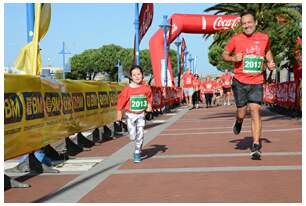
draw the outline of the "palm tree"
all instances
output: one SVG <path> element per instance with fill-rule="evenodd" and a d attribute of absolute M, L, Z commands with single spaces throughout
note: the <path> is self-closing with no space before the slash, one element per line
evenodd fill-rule
<path fill-rule="evenodd" d="M 301 4 L 275 3 L 264 3 L 260 4 L 256 3 L 235 3 L 231 4 L 227 3 L 219 3 L 203 11 L 205 12 L 212 11 L 216 11 L 215 14 L 239 14 L 246 10 L 252 10 L 256 13 L 257 21 L 258 21 L 257 30 L 269 34 L 272 53 L 275 53 L 275 61 L 278 65 L 286 58 L 290 61 L 294 61 L 292 49 L 296 47 L 295 41 L 298 36 L 301 36 L 301 22 L 302 18 L 301 11 Z M 210 47 L 211 53 L 214 57 L 210 56 L 209 58 L 212 59 L 217 56 L 215 51 L 220 51 L 219 47 L 223 49 L 229 39 L 234 33 L 241 32 L 241 27 L 239 26 L 232 30 L 228 30 L 217 33 L 214 36 L 214 41 Z M 224 63 L 220 63 L 220 58 L 211 62 L 218 68 L 218 64 L 224 66 Z M 206 39 L 210 37 L 208 34 L 203 36 Z M 279 22 L 281 18 L 284 20 L 282 24 Z"/>

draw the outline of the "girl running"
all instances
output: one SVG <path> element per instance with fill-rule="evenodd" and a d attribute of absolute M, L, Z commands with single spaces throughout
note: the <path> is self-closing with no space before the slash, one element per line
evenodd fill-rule
<path fill-rule="evenodd" d="M 151 88 L 146 84 L 143 83 L 143 69 L 138 65 L 133 65 L 129 72 L 131 80 L 131 83 L 124 88 L 118 97 L 117 110 L 117 122 L 121 121 L 123 116 L 122 111 L 123 109 L 127 112 L 125 113 L 126 117 L 130 140 L 135 142 L 134 159 L 134 163 L 141 162 L 141 151 L 143 143 L 144 137 L 145 116 L 145 112 L 152 112 L 152 102 L 153 100 Z"/>

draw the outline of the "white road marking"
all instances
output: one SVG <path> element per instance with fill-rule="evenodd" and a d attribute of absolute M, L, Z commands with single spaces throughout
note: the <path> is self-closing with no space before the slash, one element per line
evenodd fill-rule
<path fill-rule="evenodd" d="M 192 135 L 209 134 L 225 134 L 234 133 L 231 131 L 223 131 L 219 132 L 215 131 L 216 132 L 206 132 L 190 133 L 161 133 L 160 136 L 175 136 Z M 280 132 L 297 131 L 302 130 L 302 128 L 292 128 L 288 129 L 276 129 L 264 130 L 262 131 L 263 133 L 268 132 Z M 250 130 L 244 130 L 246 131 L 241 131 L 241 133 L 249 133 L 252 131 Z"/>

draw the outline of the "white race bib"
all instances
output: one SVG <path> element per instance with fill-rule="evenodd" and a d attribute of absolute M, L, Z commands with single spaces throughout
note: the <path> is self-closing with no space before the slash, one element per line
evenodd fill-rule
<path fill-rule="evenodd" d="M 259 56 L 251 55 L 246 55 L 244 56 L 243 67 L 243 73 L 253 74 L 257 74 L 261 73 L 261 70 L 263 61 L 263 57 Z"/>
<path fill-rule="evenodd" d="M 186 80 L 186 84 L 191 84 L 191 78 L 189 76 Z"/>

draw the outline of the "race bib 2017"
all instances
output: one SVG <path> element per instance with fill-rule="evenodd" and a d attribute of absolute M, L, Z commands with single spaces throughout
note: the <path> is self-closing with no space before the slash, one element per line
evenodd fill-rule
<path fill-rule="evenodd" d="M 257 74 L 261 73 L 262 64 L 263 60 L 263 57 L 259 56 L 251 55 L 246 55 L 244 56 L 243 67 L 243 73 L 248 73 Z"/>
<path fill-rule="evenodd" d="M 147 96 L 131 96 L 130 99 L 130 111 L 135 112 L 139 112 L 143 111 L 148 108 L 148 103 L 146 97 Z"/>

